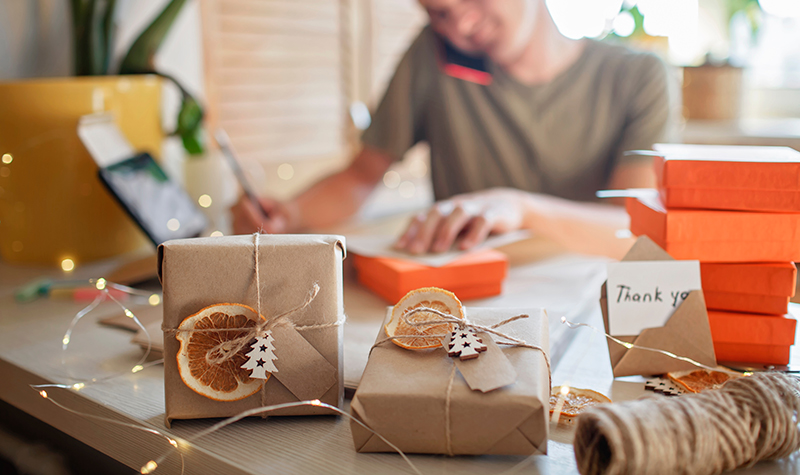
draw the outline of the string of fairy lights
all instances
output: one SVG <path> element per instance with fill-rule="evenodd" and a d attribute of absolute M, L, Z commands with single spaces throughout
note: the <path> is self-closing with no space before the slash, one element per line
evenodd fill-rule
<path fill-rule="evenodd" d="M 169 446 L 161 455 L 146 462 L 140 469 L 140 473 L 145 475 L 155 472 L 171 454 L 177 453 L 180 458 L 181 474 L 185 471 L 185 461 L 183 449 L 189 447 L 192 443 L 244 418 L 268 413 L 282 409 L 300 406 L 315 406 L 325 408 L 358 424 L 379 438 L 400 455 L 414 473 L 421 475 L 420 471 L 403 451 L 359 420 L 337 407 L 324 403 L 317 399 L 266 406 L 248 410 L 213 425 L 191 437 L 181 439 L 154 428 L 79 411 L 69 408 L 53 398 L 46 390 L 53 389 L 80 391 L 88 386 L 137 373 L 147 368 L 163 364 L 163 359 L 147 361 L 152 349 L 152 340 L 145 326 L 132 311 L 109 291 L 113 289 L 134 296 L 145 298 L 150 305 L 155 306 L 161 304 L 161 297 L 157 294 L 110 282 L 103 278 L 88 280 L 89 284 L 94 286 L 100 293 L 91 303 L 76 313 L 69 325 L 62 339 L 62 366 L 67 366 L 65 354 L 70 344 L 72 335 L 78 323 L 102 303 L 109 300 L 119 306 L 125 316 L 133 320 L 138 328 L 144 332 L 147 343 L 144 353 L 129 370 L 101 377 L 66 384 L 54 383 L 30 385 L 40 396 L 63 410 L 79 416 L 151 434 L 163 439 Z M 571 329 L 586 327 L 629 349 L 638 349 L 660 353 L 666 356 L 690 363 L 700 368 L 716 370 L 696 361 L 662 350 L 641 346 L 620 340 L 590 325 L 583 323 L 573 323 L 563 316 L 560 321 Z M 562 404 L 570 390 L 569 384 L 562 384 L 558 400 Z M 533 456 L 525 459 L 504 473 L 513 473 L 531 460 Z"/>
<path fill-rule="evenodd" d="M 52 383 L 28 385 L 43 398 L 61 409 L 76 415 L 107 423 L 140 431 L 158 436 L 167 442 L 171 448 L 158 457 L 148 461 L 140 469 L 140 473 L 145 475 L 155 472 L 162 463 L 175 451 L 180 456 L 181 474 L 185 472 L 185 459 L 181 449 L 189 446 L 192 442 L 217 431 L 246 417 L 265 414 L 286 408 L 302 406 L 315 406 L 325 408 L 358 424 L 379 438 L 398 453 L 417 475 L 423 475 L 408 457 L 395 445 L 348 413 L 334 406 L 324 403 L 317 399 L 266 406 L 249 410 L 224 420 L 192 436 L 184 439 L 171 436 L 157 429 L 75 410 L 64 405 L 47 392 L 48 389 L 56 389 L 80 391 L 88 386 L 137 373 L 146 368 L 162 364 L 163 359 L 146 362 L 152 350 L 152 339 L 145 326 L 134 313 L 109 291 L 113 289 L 134 296 L 145 297 L 150 305 L 155 306 L 161 304 L 161 297 L 157 294 L 110 282 L 103 278 L 88 280 L 89 284 L 94 286 L 100 293 L 91 303 L 76 313 L 64 334 L 61 347 L 62 351 L 61 364 L 66 367 L 65 354 L 71 342 L 73 333 L 78 323 L 102 303 L 109 300 L 119 306 L 125 316 L 133 320 L 138 328 L 144 333 L 147 344 L 143 355 L 129 370 L 112 374 L 105 377 L 93 378 L 68 384 Z"/>

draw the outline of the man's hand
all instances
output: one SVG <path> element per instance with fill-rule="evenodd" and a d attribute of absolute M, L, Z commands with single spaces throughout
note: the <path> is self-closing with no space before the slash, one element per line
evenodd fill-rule
<path fill-rule="evenodd" d="M 498 188 L 479 192 L 464 194 L 436 203 L 430 210 L 415 217 L 395 244 L 395 248 L 415 254 L 448 251 L 455 242 L 460 250 L 469 249 L 483 242 L 491 234 L 510 232 L 522 228 L 525 216 L 524 193 L 512 189 Z"/>
<path fill-rule="evenodd" d="M 284 203 L 266 198 L 260 198 L 261 209 L 243 194 L 231 209 L 233 216 L 233 230 L 235 234 L 249 234 L 257 232 L 276 234 L 296 231 L 296 222 L 291 211 L 292 207 L 290 203 Z M 265 216 L 264 211 L 269 214 Z"/>

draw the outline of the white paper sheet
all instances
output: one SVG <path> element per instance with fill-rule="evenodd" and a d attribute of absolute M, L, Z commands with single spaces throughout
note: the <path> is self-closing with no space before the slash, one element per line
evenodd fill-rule
<path fill-rule="evenodd" d="M 699 261 L 675 260 L 677 261 L 645 261 L 608 263 L 607 297 L 609 308 L 609 332 L 613 335 L 638 335 L 643 329 L 663 326 L 672 314 L 692 290 L 701 290 L 701 282 Z"/>
<path fill-rule="evenodd" d="M 441 253 L 433 254 L 413 255 L 408 253 L 395 250 L 392 247 L 398 236 L 380 235 L 368 235 L 360 234 L 346 235 L 348 252 L 370 257 L 387 257 L 403 259 L 434 267 L 441 267 L 463 256 L 468 252 L 481 249 L 496 248 L 529 238 L 532 234 L 528 231 L 518 231 L 489 237 L 485 242 L 469 251 L 457 251 L 453 250 Z"/>

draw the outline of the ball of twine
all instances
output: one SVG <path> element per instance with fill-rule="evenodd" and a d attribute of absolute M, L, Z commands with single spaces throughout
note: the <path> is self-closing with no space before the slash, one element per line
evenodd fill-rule
<path fill-rule="evenodd" d="M 800 448 L 800 429 L 797 424 L 800 413 L 800 380 L 782 373 L 763 373 L 733 380 L 718 390 L 672 398 L 654 398 L 597 406 L 579 417 L 573 446 L 579 471 L 583 475 L 660 474 L 682 474 L 709 475 L 752 465 L 759 461 L 783 458 Z"/>

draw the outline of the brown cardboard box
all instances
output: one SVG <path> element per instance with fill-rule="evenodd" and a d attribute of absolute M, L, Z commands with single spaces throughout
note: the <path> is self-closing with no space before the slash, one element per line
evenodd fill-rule
<path fill-rule="evenodd" d="M 180 346 L 174 331 L 185 318 L 211 305 L 223 303 L 236 303 L 258 308 L 253 235 L 170 240 L 159 247 L 159 276 L 163 285 L 166 424 L 170 425 L 171 420 L 212 417 L 229 417 L 257 407 L 309 399 L 316 399 L 341 408 L 343 400 L 342 338 L 343 334 L 342 260 L 345 254 L 344 238 L 337 236 L 305 235 L 260 235 L 258 250 L 261 314 L 268 319 L 302 305 L 316 282 L 320 291 L 308 306 L 292 314 L 289 319 L 296 327 L 291 331 L 309 343 L 315 358 L 321 357 L 330 364 L 331 383 L 318 394 L 313 392 L 321 387 L 302 371 L 305 355 L 281 345 L 278 336 L 275 341 L 275 352 L 279 361 L 283 358 L 291 371 L 281 373 L 281 368 L 266 381 L 262 390 L 244 399 L 228 402 L 212 400 L 193 391 L 181 379 L 176 359 Z M 275 415 L 325 414 L 332 411 L 320 407 L 300 406 L 269 413 Z M 329 324 L 323 328 L 302 329 L 297 327 Z M 290 391 L 282 378 L 292 378 Z"/>
<path fill-rule="evenodd" d="M 470 389 L 459 370 L 455 372 L 448 402 L 448 388 L 455 360 L 441 347 L 428 350 L 407 350 L 387 340 L 373 349 L 358 389 L 351 403 L 352 415 L 405 452 L 447 454 L 447 435 L 449 431 L 452 454 L 508 454 L 520 455 L 545 454 L 547 449 L 550 384 L 547 363 L 542 352 L 528 348 L 500 347 L 518 375 L 514 383 L 486 393 Z M 529 316 L 498 328 L 502 332 L 549 351 L 547 316 L 542 309 L 511 309 L 467 308 L 468 320 L 484 325 L 490 325 L 520 314 Z M 395 452 L 384 441 L 355 422 L 350 423 L 357 452 Z M 386 338 L 383 327 L 376 341 Z M 493 338 L 485 333 L 478 333 L 484 340 Z"/>

